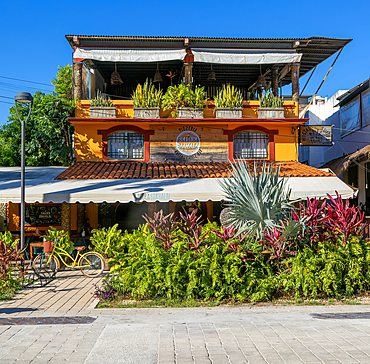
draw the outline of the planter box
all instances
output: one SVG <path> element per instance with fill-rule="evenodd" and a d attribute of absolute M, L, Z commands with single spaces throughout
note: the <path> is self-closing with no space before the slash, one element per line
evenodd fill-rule
<path fill-rule="evenodd" d="M 116 118 L 116 108 L 114 107 L 90 107 L 90 118 Z"/>
<path fill-rule="evenodd" d="M 242 118 L 242 114 L 243 108 L 229 108 L 225 107 L 223 108 L 215 108 L 216 116 L 216 118 L 226 118 L 224 119 L 231 118 Z"/>
<path fill-rule="evenodd" d="M 159 114 L 160 108 L 158 107 L 147 107 L 145 108 L 134 108 L 134 118 L 151 119 L 157 119 L 159 118 Z"/>
<path fill-rule="evenodd" d="M 179 107 L 181 108 L 177 108 L 178 115 L 177 118 L 184 119 L 202 119 L 203 117 L 203 108 L 196 109 L 189 107 Z"/>
<path fill-rule="evenodd" d="M 284 118 L 284 108 L 258 108 L 258 118 L 268 119 L 275 118 Z"/>

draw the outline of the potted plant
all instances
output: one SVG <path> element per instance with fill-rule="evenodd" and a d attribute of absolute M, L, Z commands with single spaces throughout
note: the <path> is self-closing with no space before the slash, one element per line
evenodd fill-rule
<path fill-rule="evenodd" d="M 259 97 L 260 106 L 258 109 L 258 118 L 262 118 L 266 119 L 271 118 L 284 118 L 283 98 L 279 96 L 275 96 L 271 91 L 265 93 L 262 97 Z"/>
<path fill-rule="evenodd" d="M 242 118 L 243 105 L 244 103 L 241 91 L 228 83 L 227 85 L 223 85 L 221 89 L 219 90 L 214 98 L 215 106 L 216 118 Z"/>
<path fill-rule="evenodd" d="M 116 116 L 116 109 L 113 105 L 112 100 L 108 97 L 102 96 L 101 91 L 97 90 L 97 94 L 95 99 L 91 100 L 90 111 L 90 118 L 115 118 Z"/>
<path fill-rule="evenodd" d="M 157 90 L 153 84 L 151 80 L 146 79 L 144 85 L 138 84 L 132 96 L 133 102 L 134 114 L 134 118 L 141 118 L 158 119 L 161 105 L 162 90 Z"/>
<path fill-rule="evenodd" d="M 163 111 L 164 110 L 174 109 L 171 114 L 174 118 L 177 114 L 177 118 L 199 119 L 203 118 L 203 109 L 205 104 L 207 100 L 205 96 L 205 92 L 204 87 L 196 86 L 194 91 L 190 89 L 189 85 L 185 85 L 183 82 L 178 85 L 173 86 L 169 86 L 165 94 L 162 98 Z"/>

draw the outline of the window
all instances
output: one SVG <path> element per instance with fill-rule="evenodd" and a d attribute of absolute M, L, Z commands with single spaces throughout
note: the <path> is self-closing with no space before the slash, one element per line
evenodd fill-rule
<path fill-rule="evenodd" d="M 268 158 L 268 143 L 269 139 L 267 134 L 259 132 L 253 132 L 248 131 L 244 132 L 240 132 L 234 135 L 233 144 L 234 155 L 233 158 L 236 159 L 264 159 Z"/>
<path fill-rule="evenodd" d="M 108 159 L 144 159 L 144 135 L 135 132 L 127 131 L 118 131 L 120 132 L 115 132 L 108 135 Z"/>

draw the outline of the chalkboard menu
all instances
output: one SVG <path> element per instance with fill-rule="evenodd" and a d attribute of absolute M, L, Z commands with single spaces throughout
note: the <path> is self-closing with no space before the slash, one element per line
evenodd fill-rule
<path fill-rule="evenodd" d="M 25 223 L 28 225 L 41 225 L 45 224 L 49 225 L 56 224 L 61 224 L 61 206 L 57 206 L 53 205 L 51 206 L 33 205 L 29 205 L 25 207 Z"/>

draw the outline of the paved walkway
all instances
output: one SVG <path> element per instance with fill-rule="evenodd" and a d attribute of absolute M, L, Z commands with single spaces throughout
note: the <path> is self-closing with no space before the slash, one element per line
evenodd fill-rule
<path fill-rule="evenodd" d="M 180 364 L 195 363 L 295 363 L 370 363 L 370 306 L 281 306 L 251 307 L 247 306 L 204 308 L 170 309 L 161 308 L 141 309 L 94 309 L 95 303 L 91 293 L 96 280 L 84 278 L 81 273 L 62 272 L 57 274 L 59 278 L 47 286 L 23 291 L 15 301 L 0 304 L 0 321 L 5 318 L 19 318 L 87 316 L 97 318 L 93 323 L 82 324 L 26 325 L 0 325 L 0 363 L 141 363 L 176 363 Z"/>

